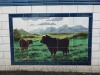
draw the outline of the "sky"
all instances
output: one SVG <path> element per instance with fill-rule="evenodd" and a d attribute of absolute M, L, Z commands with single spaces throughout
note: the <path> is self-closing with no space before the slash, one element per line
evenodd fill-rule
<path fill-rule="evenodd" d="M 53 27 L 57 28 L 62 26 L 65 25 L 69 25 L 67 26 L 72 27 L 78 25 L 84 26 L 84 27 L 88 28 L 89 22 L 89 18 L 87 17 L 33 17 L 35 18 L 31 17 L 30 18 L 24 17 L 23 18 L 21 17 L 17 18 L 13 18 L 13 29 L 17 29 L 15 28 L 19 29 L 23 29 L 27 31 L 31 31 L 35 29 L 46 29 L 48 27 Z"/>

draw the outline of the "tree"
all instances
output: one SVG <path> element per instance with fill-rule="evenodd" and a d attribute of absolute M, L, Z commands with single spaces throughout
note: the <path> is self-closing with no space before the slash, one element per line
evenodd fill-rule
<path fill-rule="evenodd" d="M 21 35 L 17 29 L 15 29 L 13 30 L 14 36 L 14 41 L 19 41 L 21 39 Z"/>

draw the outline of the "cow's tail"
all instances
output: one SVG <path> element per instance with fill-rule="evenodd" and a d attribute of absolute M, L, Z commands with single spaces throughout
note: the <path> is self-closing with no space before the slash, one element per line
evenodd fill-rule
<path fill-rule="evenodd" d="M 68 48 L 67 46 L 68 50 L 68 54 L 69 52 L 69 38 L 68 41 Z"/>
<path fill-rule="evenodd" d="M 69 52 L 69 47 L 68 49 L 68 54 Z"/>

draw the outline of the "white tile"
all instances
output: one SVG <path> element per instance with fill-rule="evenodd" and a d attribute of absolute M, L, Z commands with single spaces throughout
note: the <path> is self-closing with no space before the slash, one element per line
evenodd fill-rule
<path fill-rule="evenodd" d="M 9 22 L 2 22 L 2 29 L 9 29 Z"/>
<path fill-rule="evenodd" d="M 31 6 L 17 6 L 17 13 L 31 13 Z"/>
<path fill-rule="evenodd" d="M 0 71 L 4 71 L 6 69 L 5 66 L 1 66 L 0 64 Z"/>
<path fill-rule="evenodd" d="M 98 59 L 99 63 L 98 67 L 99 65 L 100 67 L 100 59 Z"/>
<path fill-rule="evenodd" d="M 5 65 L 4 62 L 5 64 L 4 59 L 0 59 L 0 67 L 1 65 Z"/>
<path fill-rule="evenodd" d="M 0 66 L 3 65 L 1 66 L 11 65 L 11 60 L 9 59 L 0 59 Z"/>
<path fill-rule="evenodd" d="M 93 20 L 100 20 L 100 13 L 93 13 Z"/>
<path fill-rule="evenodd" d="M 100 44 L 92 44 L 92 51 L 100 51 Z"/>
<path fill-rule="evenodd" d="M 78 5 L 78 12 L 93 12 L 93 5 Z"/>
<path fill-rule="evenodd" d="M 62 9 L 63 13 L 73 13 L 77 12 L 77 5 L 63 5 L 63 11 Z"/>
<path fill-rule="evenodd" d="M 92 44 L 99 43 L 100 43 L 100 37 L 92 37 Z"/>
<path fill-rule="evenodd" d="M 95 58 L 100 59 L 100 51 L 94 51 L 96 52 L 92 52 L 92 58 Z"/>
<path fill-rule="evenodd" d="M 100 29 L 93 29 L 92 32 L 93 30 L 92 34 L 93 33 L 92 35 L 93 37 L 96 36 L 100 37 Z"/>
<path fill-rule="evenodd" d="M 3 45 L 5 43 L 9 43 L 10 45 L 10 37 L 3 37 Z"/>
<path fill-rule="evenodd" d="M 33 68 L 34 67 L 29 65 L 27 66 L 21 66 L 23 65 L 19 66 L 20 70 L 23 70 L 34 71 Z M 40 66 L 40 68 L 41 68 L 41 67 Z"/>
<path fill-rule="evenodd" d="M 2 7 L 0 5 L 0 15 L 2 12 Z"/>
<path fill-rule="evenodd" d="M 0 44 L 4 43 L 2 41 L 2 37 L 0 37 Z"/>
<path fill-rule="evenodd" d="M 0 30 L 0 36 L 9 36 L 9 30 Z"/>
<path fill-rule="evenodd" d="M 0 21 L 0 30 L 2 27 L 2 23 Z"/>
<path fill-rule="evenodd" d="M 50 6 L 47 6 L 47 13 L 61 13 L 62 11 L 62 6 L 54 5 Z"/>
<path fill-rule="evenodd" d="M 4 44 L 0 45 L 0 51 L 9 51 L 10 53 L 10 44 Z"/>
<path fill-rule="evenodd" d="M 99 72 L 100 72 L 100 66 L 92 66 L 92 72 L 96 72 L 94 73 Z"/>
<path fill-rule="evenodd" d="M 0 29 L 2 29 L 2 22 L 0 22 Z"/>
<path fill-rule="evenodd" d="M 99 65 L 99 59 L 92 59 L 92 65 L 97 66 L 95 65 Z"/>
<path fill-rule="evenodd" d="M 93 32 L 92 37 L 96 37 L 100 36 L 100 33 L 94 33 Z"/>
<path fill-rule="evenodd" d="M 11 58 L 9 59 L 5 59 L 5 65 L 10 65 L 11 67 Z"/>
<path fill-rule="evenodd" d="M 46 6 L 32 6 L 32 13 L 46 13 Z"/>
<path fill-rule="evenodd" d="M 63 66 L 51 66 L 53 65 L 49 66 L 44 66 L 46 65 L 42 66 L 34 65 L 36 66 L 20 66 L 20 70 L 27 70 L 32 71 L 30 70 L 37 71 L 45 71 L 46 72 L 50 71 L 61 72 L 59 71 L 64 72 L 70 72 L 68 71 L 72 72 L 76 72 L 77 71 L 76 66 L 66 66 L 66 67 L 62 65 Z"/>
<path fill-rule="evenodd" d="M 16 65 L 12 65 L 10 66 L 6 66 L 6 69 L 4 70 L 11 71 L 11 70 L 15 71 L 20 69 L 19 65 L 15 66 Z"/>
<path fill-rule="evenodd" d="M 0 21 L 8 21 L 8 14 L 0 14 Z"/>
<path fill-rule="evenodd" d="M 0 52 L 0 59 L 3 59 L 3 52 Z"/>
<path fill-rule="evenodd" d="M 93 21 L 93 28 L 100 28 L 100 21 Z"/>
<path fill-rule="evenodd" d="M 10 58 L 11 58 L 11 56 L 10 52 L 4 52 L 4 57 L 5 59 Z"/>
<path fill-rule="evenodd" d="M 16 6 L 3 6 L 2 9 L 2 13 L 16 13 Z"/>
<path fill-rule="evenodd" d="M 93 31 L 92 29 L 93 33 L 100 33 L 100 29 L 93 29 Z"/>
<path fill-rule="evenodd" d="M 77 66 L 76 70 L 77 68 L 77 72 L 90 72 L 90 68 L 92 67 L 89 66 Z"/>
<path fill-rule="evenodd" d="M 94 11 L 92 12 L 100 12 L 100 5 L 94 5 Z"/>

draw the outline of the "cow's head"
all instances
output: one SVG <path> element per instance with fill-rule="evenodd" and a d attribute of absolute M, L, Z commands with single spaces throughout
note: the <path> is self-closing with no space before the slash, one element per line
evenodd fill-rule
<path fill-rule="evenodd" d="M 44 34 L 41 40 L 41 43 L 47 44 L 50 37 L 51 36 L 45 35 Z"/>
<path fill-rule="evenodd" d="M 46 35 L 43 35 L 41 41 L 39 42 L 46 44 Z"/>

